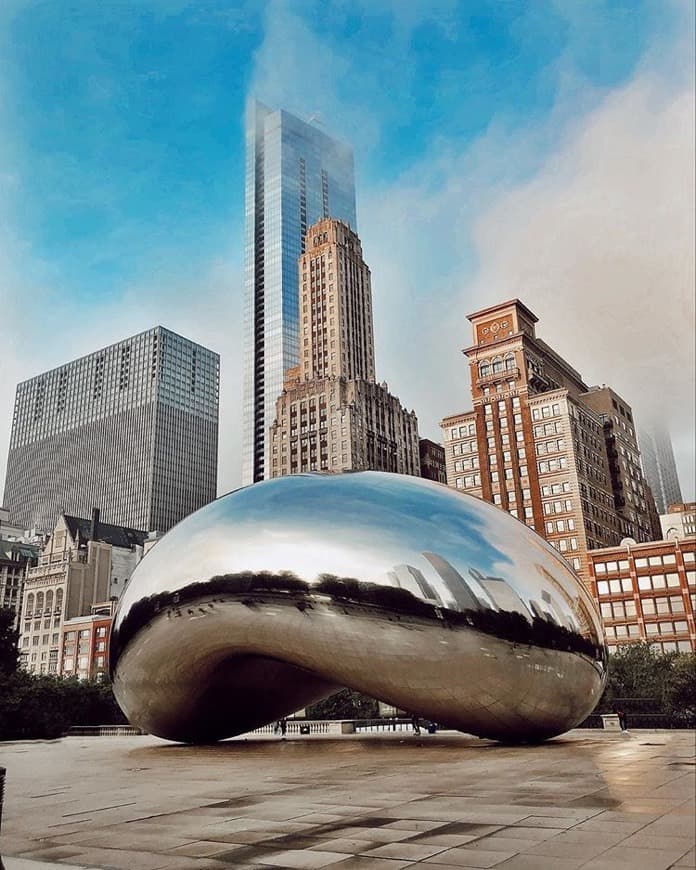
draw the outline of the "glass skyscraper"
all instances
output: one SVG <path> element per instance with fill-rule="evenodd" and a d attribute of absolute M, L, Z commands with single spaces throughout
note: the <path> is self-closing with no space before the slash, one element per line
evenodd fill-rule
<path fill-rule="evenodd" d="M 356 228 L 354 169 L 352 149 L 313 126 L 282 110 L 273 111 L 256 101 L 248 106 L 246 133 L 244 369 L 243 438 L 243 483 L 248 484 L 270 476 L 267 460 L 269 429 L 275 418 L 275 403 L 283 388 L 284 372 L 299 362 L 299 339 L 298 259 L 304 248 L 306 229 L 322 217 L 334 217 Z"/>
<path fill-rule="evenodd" d="M 665 514 L 670 505 L 683 503 L 683 501 L 671 439 L 669 432 L 665 426 L 660 424 L 654 424 L 649 428 L 639 433 L 639 440 L 645 475 L 654 497 L 658 513 Z"/>
<path fill-rule="evenodd" d="M 210 350 L 159 326 L 18 384 L 8 461 L 4 503 L 14 524 L 22 528 L 51 532 L 60 512 L 86 517 L 98 506 L 105 522 L 143 530 L 167 530 L 184 517 L 215 498 L 217 479 L 219 356 Z"/>

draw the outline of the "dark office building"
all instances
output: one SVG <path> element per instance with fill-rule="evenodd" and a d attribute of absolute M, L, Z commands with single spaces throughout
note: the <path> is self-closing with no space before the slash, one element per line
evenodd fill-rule
<path fill-rule="evenodd" d="M 4 497 L 12 521 L 22 528 L 51 532 L 60 513 L 89 516 L 94 506 L 101 506 L 104 522 L 141 529 L 166 531 L 185 516 L 215 498 L 217 482 L 219 355 L 162 327 L 156 327 L 19 384 L 17 388 Z"/>
<path fill-rule="evenodd" d="M 445 451 L 442 445 L 429 439 L 421 438 L 419 442 L 421 477 L 441 483 L 446 484 L 447 480 Z"/>

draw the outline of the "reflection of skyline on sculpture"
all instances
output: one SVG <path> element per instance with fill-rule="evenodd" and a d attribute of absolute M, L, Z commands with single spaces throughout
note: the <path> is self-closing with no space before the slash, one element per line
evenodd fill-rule
<path fill-rule="evenodd" d="M 184 582 L 201 581 L 215 575 L 247 571 L 291 571 L 311 585 L 317 582 L 317 564 L 325 573 L 408 589 L 418 598 L 459 611 L 484 607 L 513 610 L 528 618 L 531 613 L 586 634 L 601 636 L 598 620 L 594 623 L 580 586 L 559 596 L 556 574 L 571 570 L 555 551 L 522 524 L 510 519 L 502 533 L 496 522 L 501 511 L 478 500 L 474 505 L 459 493 L 423 481 L 395 480 L 396 475 L 365 472 L 338 476 L 316 474 L 294 475 L 291 495 L 282 478 L 264 483 L 263 489 L 245 488 L 218 500 L 167 535 L 177 554 L 175 576 L 160 565 L 156 546 L 140 566 L 138 592 L 130 586 L 124 591 L 124 607 L 128 606 L 132 595 L 170 590 Z M 505 609 L 485 585 L 494 577 L 508 588 Z M 383 500 L 379 518 L 366 495 L 372 487 L 391 497 Z M 533 577 L 547 591 L 549 601 L 524 592 Z M 261 550 L 248 542 L 256 538 L 260 527 L 265 545 Z M 452 507 L 445 517 L 442 513 L 443 499 Z M 437 554 L 428 549 L 432 540 L 438 540 Z M 405 566 L 400 577 L 393 577 L 396 567 Z M 462 552 L 461 539 L 467 539 L 467 552 Z"/>
<path fill-rule="evenodd" d="M 598 613 L 582 611 L 582 586 L 568 565 L 551 553 L 526 526 L 481 501 L 418 478 L 374 472 L 335 475 L 295 475 L 261 483 L 219 499 L 174 529 L 142 561 L 120 601 L 111 636 L 111 670 L 115 695 L 133 723 L 160 736 L 193 742 L 213 740 L 250 730 L 346 686 L 395 706 L 475 734 L 502 739 L 544 739 L 580 723 L 597 701 L 604 685 L 606 653 L 601 640 Z"/>

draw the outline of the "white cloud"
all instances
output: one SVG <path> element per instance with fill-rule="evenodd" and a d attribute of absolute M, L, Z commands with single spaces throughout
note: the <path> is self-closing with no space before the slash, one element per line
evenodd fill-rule
<path fill-rule="evenodd" d="M 588 382 L 608 382 L 641 414 L 668 410 L 686 497 L 692 496 L 693 468 L 693 84 L 673 72 L 691 68 L 692 46 L 652 46 L 645 64 L 629 83 L 602 96 L 560 65 L 562 89 L 550 117 L 521 131 L 497 115 L 486 132 L 463 151 L 457 143 L 434 139 L 428 153 L 394 182 L 358 187 L 359 227 L 366 258 L 372 269 L 378 375 L 419 417 L 422 434 L 439 439 L 439 418 L 469 406 L 468 371 L 460 350 L 469 343 L 470 328 L 465 315 L 477 307 L 518 295 L 540 315 L 539 334 L 581 371 Z M 126 291 L 116 304 L 90 312 L 49 286 L 29 286 L 21 278 L 21 263 L 33 253 L 14 233 L 2 194 L 16 195 L 17 180 L 10 171 L 0 177 L 0 309 L 4 350 L 0 356 L 0 494 L 15 385 L 19 380 L 159 322 L 222 353 L 219 489 L 223 492 L 239 483 L 241 444 L 241 236 L 232 252 L 222 252 L 194 281 L 155 279 Z M 254 91 L 260 98 L 306 115 L 318 110 L 328 130 L 347 137 L 356 148 L 358 178 L 361 152 L 379 145 L 384 95 L 368 70 L 360 70 L 283 3 L 273 0 L 267 9 L 265 38 L 257 54 Z M 431 15 L 429 4 L 412 3 L 395 30 L 395 47 L 407 58 L 410 32 Z M 0 166 L 13 166 L 9 158 L 0 142 Z M 657 67 L 670 61 L 670 74 Z M 47 340 L 52 328 L 61 340 Z M 405 6 L 390 0 L 395 11 Z"/>
<path fill-rule="evenodd" d="M 629 83 L 600 97 L 575 83 L 560 96 L 550 119 L 516 135 L 497 124 L 463 154 L 442 143 L 393 185 L 373 192 L 359 215 L 366 256 L 373 269 L 378 375 L 387 376 L 393 389 L 418 410 L 422 433 L 439 436 L 438 419 L 470 406 L 467 367 L 459 349 L 469 344 L 471 333 L 466 313 L 518 295 L 541 317 L 537 333 L 579 369 L 589 384 L 607 382 L 634 407 L 638 421 L 663 414 L 672 432 L 684 496 L 693 499 L 694 467 L 694 211 L 694 92 L 692 80 L 643 67 Z M 515 167 L 534 164 L 539 166 L 523 181 L 514 179 Z M 556 139 L 547 159 L 539 160 L 535 149 Z M 574 106 L 593 106 L 575 114 Z"/>
<path fill-rule="evenodd" d="M 54 294 L 48 287 L 28 288 L 18 276 L 16 266 L 0 263 L 0 274 L 3 348 L 0 357 L 0 500 L 4 486 L 4 477 L 16 383 L 133 334 L 160 324 L 221 354 L 220 433 L 218 486 L 221 493 L 234 488 L 240 483 L 241 405 L 241 269 L 237 256 L 231 250 L 228 257 L 220 256 L 193 280 L 188 276 L 179 281 L 156 279 L 125 289 L 115 301 L 90 308 L 71 301 L 68 294 Z"/>
<path fill-rule="evenodd" d="M 475 226 L 476 245 L 481 267 L 469 291 L 475 301 L 520 295 L 541 317 L 539 332 L 580 369 L 589 382 L 609 382 L 635 407 L 638 417 L 665 414 L 677 436 L 693 430 L 694 312 L 693 288 L 694 266 L 694 93 L 691 87 L 672 89 L 654 76 L 640 75 L 627 86 L 609 96 L 574 128 L 561 148 L 531 181 L 504 192 L 479 216 Z M 688 457 L 681 456 L 686 471 Z"/>

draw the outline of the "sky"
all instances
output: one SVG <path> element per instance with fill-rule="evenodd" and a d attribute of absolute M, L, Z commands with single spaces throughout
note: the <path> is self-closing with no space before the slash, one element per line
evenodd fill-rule
<path fill-rule="evenodd" d="M 221 353 L 220 494 L 239 486 L 241 474 L 242 243 L 244 212 L 244 108 L 249 96 L 296 113 L 354 146 L 359 232 L 372 274 L 377 374 L 418 416 L 421 435 L 441 441 L 439 419 L 470 407 L 467 365 L 460 349 L 470 344 L 469 312 L 517 296 L 538 315 L 537 333 L 573 364 L 589 384 L 609 383 L 632 405 L 638 422 L 663 415 L 672 433 L 684 498 L 694 499 L 694 5 L 689 0 L 230 0 L 3 0 L 0 4 L 0 489 L 1 493 L 17 382 L 159 323 Z"/>

